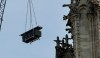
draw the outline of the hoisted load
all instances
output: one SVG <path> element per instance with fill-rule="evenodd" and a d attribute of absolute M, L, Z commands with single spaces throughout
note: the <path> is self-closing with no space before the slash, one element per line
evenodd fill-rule
<path fill-rule="evenodd" d="M 22 39 L 22 41 L 26 43 L 32 42 L 39 39 L 41 36 L 41 31 L 39 31 L 43 28 L 39 26 L 38 26 L 34 28 L 22 34 L 21 33 Z"/>
<path fill-rule="evenodd" d="M 21 33 L 22 39 L 22 41 L 25 43 L 32 43 L 34 41 L 38 40 L 41 36 L 41 31 L 42 27 L 41 26 L 37 26 L 37 23 L 36 17 L 34 9 L 32 0 L 28 0 L 27 9 L 26 20 L 25 27 L 25 31 L 22 35 Z M 29 15 L 30 21 L 30 30 L 26 31 L 27 26 L 26 28 L 27 22 L 28 13 L 28 9 L 29 7 L 29 11 L 30 17 Z M 36 23 L 36 27 L 33 28 L 32 21 L 33 23 L 32 19 L 34 19 L 31 17 L 34 16 L 35 22 Z M 32 14 L 32 12 L 33 12 L 33 13 Z M 34 14 L 35 15 L 33 15 L 33 14 Z"/>

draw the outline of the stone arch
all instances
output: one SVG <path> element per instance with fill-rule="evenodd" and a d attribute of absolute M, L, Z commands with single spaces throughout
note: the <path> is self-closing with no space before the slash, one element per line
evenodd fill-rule
<path fill-rule="evenodd" d="M 79 6 L 78 12 L 79 14 L 81 10 L 87 10 L 87 7 L 84 3 L 83 5 Z"/>

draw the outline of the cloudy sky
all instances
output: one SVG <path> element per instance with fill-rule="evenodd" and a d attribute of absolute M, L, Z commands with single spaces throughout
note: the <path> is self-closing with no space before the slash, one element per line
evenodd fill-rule
<path fill-rule="evenodd" d="M 66 26 L 64 25 L 66 25 L 66 21 L 63 21 L 63 15 L 67 15 L 69 10 L 70 9 L 66 7 L 64 8 L 61 6 L 64 4 L 69 4 L 70 2 L 70 0 L 33 0 L 35 11 L 38 23 L 38 25 L 42 26 L 43 27 L 42 32 L 42 37 L 38 40 L 34 42 L 31 44 L 27 44 L 23 42 L 22 43 L 22 39 L 21 36 L 18 35 L 23 34 L 21 33 L 25 32 L 25 24 L 27 4 L 27 0 L 7 0 L 7 2 L 4 15 L 4 19 L 1 32 L 0 33 L 0 58 L 55 58 L 55 47 L 56 43 L 52 40 L 55 40 L 57 36 L 60 36 L 60 39 L 65 36 L 66 32 L 67 33 L 65 30 Z M 34 21 L 34 17 L 33 20 L 33 26 L 36 26 Z M 27 27 L 27 30 L 29 30 L 29 27 Z"/>

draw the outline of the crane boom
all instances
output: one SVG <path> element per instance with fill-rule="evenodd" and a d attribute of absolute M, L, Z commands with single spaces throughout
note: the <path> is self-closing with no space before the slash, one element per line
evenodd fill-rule
<path fill-rule="evenodd" d="M 1 28 L 2 23 L 3 19 L 3 16 L 6 3 L 7 0 L 1 0 L 0 5 L 0 30 Z"/>

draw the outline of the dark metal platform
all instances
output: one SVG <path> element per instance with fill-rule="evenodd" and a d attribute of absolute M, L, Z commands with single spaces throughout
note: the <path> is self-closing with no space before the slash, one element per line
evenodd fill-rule
<path fill-rule="evenodd" d="M 43 28 L 39 26 L 38 26 L 34 28 L 33 28 L 30 30 L 22 34 L 21 33 L 22 39 L 22 41 L 26 43 L 30 43 L 37 40 L 41 37 L 41 31 L 39 31 Z"/>

